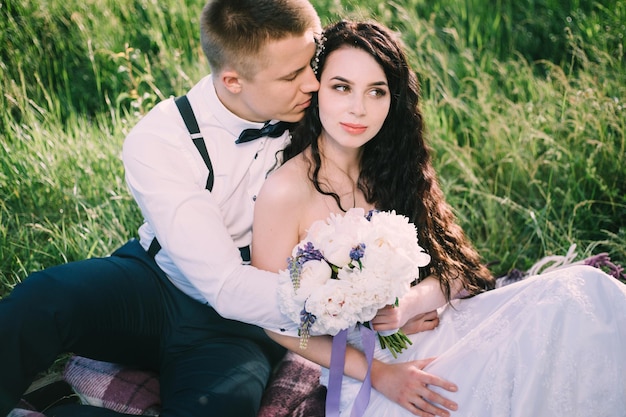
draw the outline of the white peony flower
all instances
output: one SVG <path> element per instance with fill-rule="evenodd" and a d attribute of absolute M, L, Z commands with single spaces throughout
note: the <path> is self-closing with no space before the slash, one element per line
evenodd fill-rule
<path fill-rule="evenodd" d="M 296 292 L 300 293 L 301 292 L 310 294 L 313 290 L 326 284 L 326 282 L 332 277 L 332 270 L 328 263 L 324 260 L 309 260 L 302 265 L 300 277 L 300 287 Z"/>
<path fill-rule="evenodd" d="M 316 248 L 320 248 L 324 247 L 324 242 L 328 241 L 335 233 L 334 226 L 329 224 L 327 221 L 319 220 L 313 223 L 309 228 L 305 237 L 302 242 L 311 242 Z"/>
<path fill-rule="evenodd" d="M 352 293 L 352 289 L 349 283 L 338 280 L 330 280 L 324 286 L 320 287 L 310 295 L 305 305 L 306 311 L 316 316 L 316 321 L 312 328 L 314 333 L 324 333 L 332 335 L 337 334 L 340 330 L 348 328 L 354 320 L 356 311 L 353 304 L 348 302 Z"/>

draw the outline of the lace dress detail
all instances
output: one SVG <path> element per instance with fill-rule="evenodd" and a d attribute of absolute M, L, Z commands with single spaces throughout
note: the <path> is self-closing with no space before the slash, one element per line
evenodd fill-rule
<path fill-rule="evenodd" d="M 587 266 L 572 266 L 537 276 L 464 300 L 457 300 L 440 310 L 440 323 L 437 329 L 410 336 L 414 344 L 396 359 L 386 350 L 376 349 L 375 357 L 388 362 L 400 362 L 437 356 L 425 370 L 456 383 L 460 389 L 455 393 L 441 392 L 445 396 L 459 403 L 459 410 L 452 416 L 473 417 L 535 417 L 572 416 L 617 417 L 626 415 L 626 286 L 598 269 Z M 367 413 L 367 417 L 408 417 L 412 414 L 373 390 Z M 343 415 L 348 416 L 361 382 L 344 377 L 342 392 Z M 358 333 L 352 332 L 349 339 L 356 347 L 360 345 Z M 322 383 L 326 382 L 327 372 L 323 370 Z"/>

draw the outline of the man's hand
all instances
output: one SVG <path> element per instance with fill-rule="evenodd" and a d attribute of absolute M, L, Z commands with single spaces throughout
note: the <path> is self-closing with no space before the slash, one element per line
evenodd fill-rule
<path fill-rule="evenodd" d="M 426 417 L 443 416 L 448 417 L 450 414 L 448 410 L 456 411 L 458 407 L 456 403 L 431 390 L 428 386 L 437 386 L 454 393 L 458 388 L 452 383 L 441 378 L 423 371 L 423 368 L 432 362 L 434 358 L 395 364 L 387 364 L 377 361 L 373 364 L 372 373 L 373 387 L 392 401 L 398 404 L 417 416 Z"/>

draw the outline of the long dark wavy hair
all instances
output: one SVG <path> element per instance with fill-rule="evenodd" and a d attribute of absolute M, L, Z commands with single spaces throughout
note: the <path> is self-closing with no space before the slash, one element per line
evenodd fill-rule
<path fill-rule="evenodd" d="M 338 49 L 348 47 L 358 48 L 370 54 L 382 66 L 392 95 L 389 113 L 380 131 L 363 148 L 360 174 L 357 185 L 368 202 L 380 210 L 393 210 L 408 217 L 417 227 L 419 243 L 431 256 L 431 262 L 420 278 L 433 274 L 439 279 L 446 298 L 451 299 L 451 282 L 460 279 L 467 295 L 473 295 L 494 287 L 494 279 L 467 238 L 458 223 L 440 188 L 431 159 L 431 151 L 425 140 L 424 123 L 419 105 L 420 93 L 417 78 L 409 66 L 401 41 L 387 28 L 375 22 L 356 22 L 343 20 L 329 26 L 324 30 L 318 54 L 313 63 L 319 79 L 327 57 Z M 284 151 L 283 158 L 286 161 L 310 147 L 310 163 L 309 178 L 319 192 L 333 196 L 339 205 L 339 197 L 321 189 L 318 176 L 321 162 L 318 140 L 322 129 L 315 96 L 301 123 L 293 133 L 292 142 Z"/>

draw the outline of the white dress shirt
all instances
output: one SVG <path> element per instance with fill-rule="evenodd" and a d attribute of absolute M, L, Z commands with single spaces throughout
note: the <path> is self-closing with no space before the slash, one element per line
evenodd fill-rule
<path fill-rule="evenodd" d="M 277 275 L 242 264 L 239 248 L 251 244 L 254 201 L 267 174 L 276 164 L 276 155 L 290 139 L 287 131 L 279 138 L 263 138 L 243 144 L 234 144 L 237 137 L 245 128 L 261 128 L 263 124 L 250 122 L 240 118 L 225 108 L 216 95 L 210 74 L 193 87 L 187 95 L 196 117 L 214 168 L 215 182 L 211 192 L 205 189 L 208 173 L 208 169 L 191 139 L 173 99 L 165 100 L 154 107 L 131 131 L 124 142 L 123 155 L 127 183 L 145 218 L 145 222 L 139 229 L 140 243 L 147 250 L 155 234 L 162 248 L 154 258 L 174 285 L 194 299 L 210 305 L 223 317 L 253 324 L 276 331 L 282 328 L 293 328 L 294 324 L 279 312 L 277 293 Z"/>

